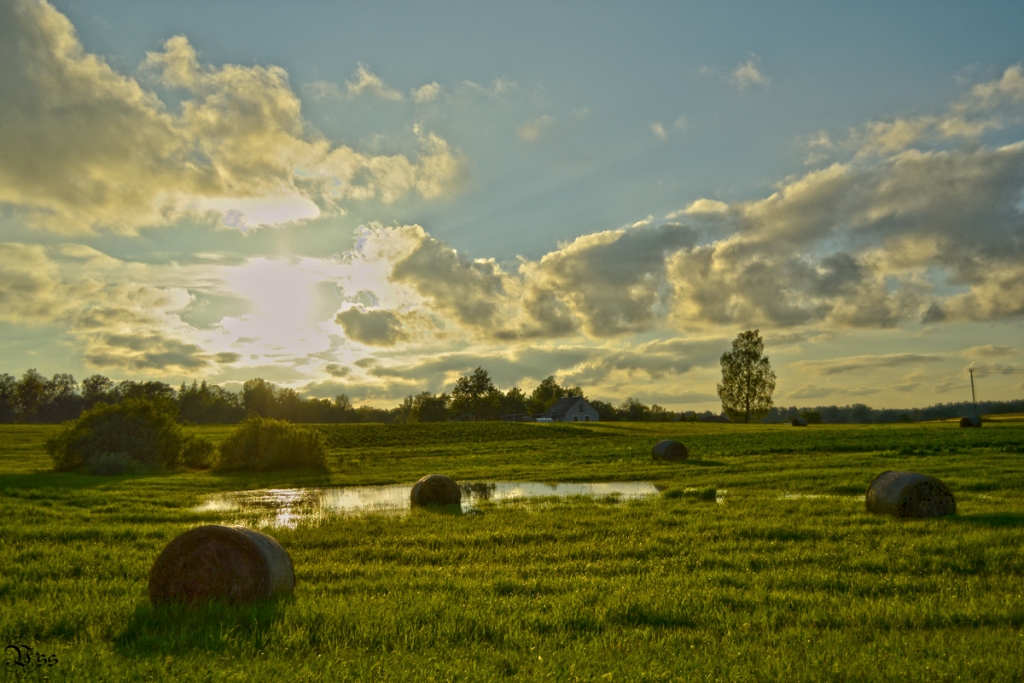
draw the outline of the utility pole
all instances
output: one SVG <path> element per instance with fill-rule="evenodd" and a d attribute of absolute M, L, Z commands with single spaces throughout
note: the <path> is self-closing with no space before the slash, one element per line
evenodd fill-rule
<path fill-rule="evenodd" d="M 978 414 L 976 400 L 974 383 L 973 372 L 973 368 L 970 368 L 969 370 L 971 382 L 972 394 L 972 400 L 974 407 L 974 413 L 976 418 L 978 418 Z M 979 419 L 979 425 L 980 423 L 980 417 Z"/>

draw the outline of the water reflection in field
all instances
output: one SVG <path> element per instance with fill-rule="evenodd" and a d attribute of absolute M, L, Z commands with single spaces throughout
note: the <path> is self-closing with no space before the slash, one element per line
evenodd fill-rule
<path fill-rule="evenodd" d="M 315 523 L 334 516 L 367 512 L 393 513 L 408 510 L 412 484 L 405 485 L 288 489 L 268 489 L 230 492 L 215 495 L 193 510 L 197 512 L 214 512 L 231 513 L 257 525 L 294 528 L 299 523 Z M 462 512 L 468 512 L 478 508 L 482 501 L 497 502 L 542 497 L 590 496 L 595 497 L 613 496 L 623 500 L 654 495 L 658 491 L 650 482 L 568 483 L 548 484 L 532 482 L 479 482 L 462 484 Z"/>

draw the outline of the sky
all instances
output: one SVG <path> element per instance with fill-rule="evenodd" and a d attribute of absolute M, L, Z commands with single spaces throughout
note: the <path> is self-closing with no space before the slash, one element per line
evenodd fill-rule
<path fill-rule="evenodd" d="M 517 385 L 528 393 L 547 375 L 615 405 L 631 397 L 675 410 L 718 410 L 719 359 L 740 331 L 759 329 L 776 376 L 775 405 L 860 404 L 896 408 L 969 400 L 972 368 L 980 401 L 1024 396 L 1024 12 L 1022 2 L 789 3 L 437 2 L 149 2 L 0 0 L 0 373 L 42 372 L 169 382 L 204 380 L 235 390 L 255 376 L 322 398 L 345 393 L 354 403 L 392 407 L 411 393 L 449 391 L 457 378 L 483 366 L 503 391 Z"/>

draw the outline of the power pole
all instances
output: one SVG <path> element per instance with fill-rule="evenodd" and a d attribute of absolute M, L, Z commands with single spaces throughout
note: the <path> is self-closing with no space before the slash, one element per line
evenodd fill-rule
<path fill-rule="evenodd" d="M 976 418 L 978 418 L 978 414 L 976 400 L 974 383 L 973 374 L 973 368 L 969 369 L 972 391 L 972 400 L 974 407 L 974 413 Z"/>

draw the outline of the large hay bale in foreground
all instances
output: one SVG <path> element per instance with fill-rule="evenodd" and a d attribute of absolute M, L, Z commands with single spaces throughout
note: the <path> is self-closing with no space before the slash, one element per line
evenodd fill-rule
<path fill-rule="evenodd" d="M 962 428 L 978 427 L 979 429 L 981 426 L 981 422 L 980 418 L 966 416 L 961 419 L 959 425 Z"/>
<path fill-rule="evenodd" d="M 799 417 L 792 419 L 792 426 L 803 427 L 809 426 L 806 419 Z"/>
<path fill-rule="evenodd" d="M 956 513 L 956 503 L 952 492 L 938 479 L 930 476 L 911 472 L 887 471 L 875 477 L 868 488 L 865 499 L 867 511 L 879 514 L 891 514 L 901 518 L 918 518 L 950 515 Z"/>
<path fill-rule="evenodd" d="M 656 444 L 652 450 L 652 458 L 657 461 L 675 461 L 686 460 L 688 456 L 687 448 L 679 442 L 672 440 L 663 440 Z"/>
<path fill-rule="evenodd" d="M 453 505 L 460 504 L 462 495 L 461 489 L 457 482 L 447 476 L 438 474 L 430 474 L 417 481 L 413 486 L 410 497 L 412 505 L 416 506 L 435 505 Z"/>
<path fill-rule="evenodd" d="M 294 568 L 289 554 L 275 539 L 258 531 L 236 526 L 207 525 L 187 531 L 170 542 L 156 559 L 150 571 L 148 591 L 151 602 L 155 604 L 170 602 L 199 603 L 215 600 L 233 603 L 254 601 L 292 592 L 295 584 Z"/>

